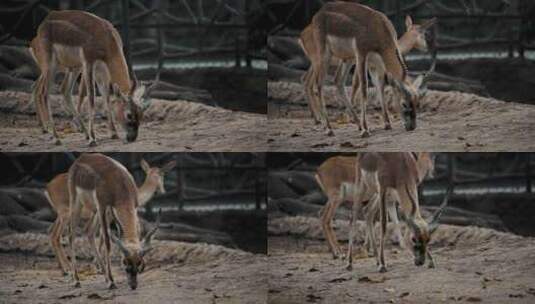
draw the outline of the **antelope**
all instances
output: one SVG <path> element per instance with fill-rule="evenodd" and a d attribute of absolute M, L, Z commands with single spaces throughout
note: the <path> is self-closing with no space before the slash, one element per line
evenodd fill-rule
<path fill-rule="evenodd" d="M 317 89 L 317 93 L 314 104 L 311 108 L 319 107 L 319 118 L 330 136 L 334 134 L 327 118 L 326 108 L 323 98 L 322 88 L 327 68 L 333 56 L 343 60 L 355 60 L 357 69 L 353 77 L 351 101 L 354 105 L 359 98 L 361 105 L 361 116 L 360 121 L 356 121 L 362 137 L 369 137 L 370 133 L 366 118 L 366 108 L 368 97 L 368 83 L 367 74 L 370 73 L 372 81 L 377 89 L 377 94 L 381 104 L 385 130 L 391 129 L 391 123 L 388 110 L 383 99 L 383 94 L 385 83 L 393 86 L 401 96 L 399 101 L 401 112 L 401 117 L 406 130 L 411 131 L 416 128 L 416 111 L 424 92 L 418 91 L 426 79 L 423 75 L 410 84 L 407 75 L 408 71 L 399 48 L 395 30 L 392 24 L 385 15 L 366 6 L 354 3 L 340 2 L 331 2 L 325 4 L 319 12 L 313 17 L 311 25 L 315 44 L 317 48 L 315 56 L 311 56 L 312 70 L 310 77 Z"/>
<path fill-rule="evenodd" d="M 144 85 L 139 85 L 133 73 L 127 63 L 122 50 L 123 45 L 119 34 L 110 22 L 88 12 L 72 10 L 51 11 L 40 25 L 32 47 L 34 54 L 41 70 L 41 74 L 35 84 L 32 97 L 44 113 L 40 119 L 45 123 L 44 130 L 50 125 L 56 146 L 61 144 L 53 119 L 48 98 L 49 91 L 57 68 L 66 69 L 74 74 L 77 69 L 81 70 L 82 75 L 81 80 L 85 88 L 80 90 L 80 103 L 83 99 L 83 92 L 86 91 L 89 98 L 88 132 L 89 146 L 96 146 L 97 142 L 94 129 L 95 83 L 104 98 L 108 116 L 108 122 L 112 139 L 118 139 L 115 118 L 126 132 L 126 142 L 132 142 L 137 139 L 139 127 L 143 117 L 143 113 L 150 104 L 148 96 L 155 83 L 148 90 Z M 113 112 L 111 108 L 110 97 L 111 93 L 119 100 L 113 104 Z M 78 113 L 74 112 L 76 120 L 81 121 Z"/>
<path fill-rule="evenodd" d="M 52 208 L 57 214 L 56 220 L 51 227 L 49 234 L 50 238 L 50 242 L 57 259 L 59 266 L 65 276 L 68 271 L 68 261 L 61 243 L 61 238 L 64 228 L 70 221 L 69 195 L 67 185 L 68 177 L 68 173 L 62 173 L 53 178 L 47 185 L 45 191 L 45 195 Z M 149 202 L 155 193 L 165 194 L 164 179 L 164 175 L 174 168 L 176 161 L 170 161 L 162 167 L 151 167 L 143 158 L 140 164 L 146 175 L 144 182 L 137 190 L 137 194 L 140 208 Z M 88 239 L 90 245 L 95 254 L 95 262 L 100 269 L 104 270 L 103 262 L 100 253 L 102 251 L 97 249 L 95 234 L 98 229 L 98 224 L 96 210 L 95 206 L 88 203 L 83 203 L 80 219 L 84 220 L 86 223 L 83 230 Z M 100 249 L 104 243 L 101 236 L 98 248 Z M 108 217 L 112 216 L 112 212 L 108 212 Z"/>
<path fill-rule="evenodd" d="M 405 55 L 415 48 L 421 51 L 426 52 L 428 48 L 425 36 L 428 29 L 436 23 L 436 18 L 431 19 L 424 22 L 420 25 L 414 24 L 411 17 L 407 15 L 405 20 L 406 32 L 397 40 L 401 55 Z M 341 101 L 340 106 L 345 108 L 349 117 L 352 117 L 354 122 L 358 122 L 358 116 L 347 95 L 345 89 L 345 84 L 349 75 L 350 66 L 356 62 L 352 59 L 346 61 L 342 60 L 338 60 L 334 81 L 338 96 L 337 101 Z M 305 89 L 305 95 L 308 102 L 309 108 L 311 115 L 314 120 L 315 124 L 320 124 L 318 109 L 314 107 L 313 101 L 314 91 L 314 83 L 312 80 L 312 64 L 302 77 L 302 82 Z M 311 60 L 319 60 L 316 56 L 317 49 L 314 41 L 312 25 L 308 25 L 301 33 L 298 41 L 306 56 Z M 354 80 L 359 82 L 358 73 Z"/>
<path fill-rule="evenodd" d="M 81 108 L 81 101 L 78 105 L 78 109 L 75 108 L 72 98 L 72 91 L 77 79 L 81 72 L 81 70 L 74 65 L 74 67 L 61 65 L 62 63 L 66 65 L 69 62 L 58 62 L 58 69 L 64 73 L 65 75 L 60 86 L 60 91 L 63 97 L 63 104 L 66 111 L 71 115 L 73 122 L 79 126 L 82 132 L 86 135 L 86 139 L 89 139 L 89 134 L 80 116 Z M 48 133 L 49 129 L 48 122 L 49 108 L 43 103 L 43 99 L 38 99 L 36 95 L 41 89 L 39 86 L 45 84 L 40 80 L 41 74 L 38 79 L 34 84 L 31 97 L 32 101 L 35 105 L 36 109 L 36 117 L 43 133 Z M 29 51 L 40 69 L 43 73 L 41 66 L 44 66 L 44 62 L 46 61 L 46 54 L 43 49 L 39 46 L 37 36 L 30 43 Z M 79 88 L 80 100 L 84 99 L 83 98 L 85 87 L 82 80 Z"/>
<path fill-rule="evenodd" d="M 452 191 L 451 186 L 448 190 L 440 207 L 429 221 L 424 220 L 420 213 L 417 187 L 419 182 L 419 172 L 416 158 L 410 153 L 377 153 L 372 152 L 358 154 L 358 164 L 355 168 L 355 181 L 356 189 L 354 193 L 352 215 L 350 222 L 347 270 L 352 270 L 352 258 L 355 229 L 354 221 L 360 210 L 365 197 L 369 191 L 376 193 L 374 204 L 378 204 L 379 210 L 381 231 L 379 253 L 376 257 L 379 272 L 387 272 L 384 256 L 384 249 L 386 226 L 386 198 L 387 192 L 391 191 L 398 201 L 402 219 L 407 223 L 410 232 L 405 240 L 414 257 L 415 266 L 423 266 L 428 259 L 428 267 L 434 268 L 435 264 L 431 253 L 427 247 L 433 234 L 438 227 L 438 221 Z M 371 246 L 375 247 L 374 235 L 372 233 Z"/>
<path fill-rule="evenodd" d="M 137 188 L 133 178 L 126 168 L 118 162 L 102 154 L 83 154 L 69 167 L 67 179 L 69 198 L 70 221 L 69 242 L 72 276 L 75 283 L 74 287 L 80 287 L 80 283 L 76 263 L 76 252 L 74 244 L 75 229 L 79 223 L 83 206 L 89 205 L 96 210 L 99 220 L 100 227 L 104 242 L 104 274 L 109 289 L 116 289 L 111 269 L 110 250 L 111 238 L 121 252 L 123 257 L 122 261 L 127 277 L 128 284 L 131 289 L 137 289 L 137 274 L 143 272 L 145 265 L 144 256 L 152 248 L 150 243 L 158 228 L 160 216 L 158 216 L 157 224 L 141 241 L 139 235 L 139 220 L 137 214 L 137 207 L 139 207 L 139 197 Z M 108 228 L 110 220 L 106 217 L 110 208 L 123 233 L 120 238 L 110 235 Z"/>
<path fill-rule="evenodd" d="M 332 227 L 332 220 L 337 208 L 344 202 L 348 202 L 353 203 L 353 194 L 356 190 L 354 186 L 355 176 L 355 169 L 358 165 L 358 159 L 354 156 L 336 156 L 328 159 L 319 166 L 315 175 L 315 179 L 328 199 L 321 213 L 322 230 L 334 259 L 344 256 L 337 240 L 336 235 Z M 421 182 L 427 175 L 432 176 L 434 169 L 434 161 L 430 153 L 424 152 L 414 153 L 418 174 L 418 181 Z M 373 224 L 378 208 L 370 203 L 375 193 L 367 192 L 363 205 L 367 207 L 365 218 L 373 220 L 371 222 L 367 221 L 367 230 L 366 245 L 376 253 L 370 238 L 373 231 Z M 394 242 L 402 246 L 404 245 L 396 209 L 395 201 L 390 194 L 387 198 L 390 200 L 387 205 L 390 219 L 394 222 Z"/>

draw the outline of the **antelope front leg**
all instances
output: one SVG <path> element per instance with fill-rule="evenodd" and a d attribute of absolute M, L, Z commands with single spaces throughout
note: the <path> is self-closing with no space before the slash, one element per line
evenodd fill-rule
<path fill-rule="evenodd" d="M 328 201 L 321 215 L 322 229 L 331 251 L 333 255 L 333 259 L 344 258 L 341 248 L 337 240 L 336 235 L 332 227 L 332 220 L 334 216 L 334 213 L 341 202 L 339 199 L 334 199 Z"/>
<path fill-rule="evenodd" d="M 89 146 L 94 147 L 97 145 L 96 140 L 94 128 L 95 104 L 95 93 L 94 80 L 93 65 L 89 63 L 84 64 L 83 73 L 83 77 L 82 77 L 85 81 L 86 90 L 87 90 L 89 98 L 89 142 L 90 140 Z"/>
<path fill-rule="evenodd" d="M 342 62 L 337 70 L 337 74 L 335 77 L 335 82 L 337 90 L 339 97 L 342 101 L 341 104 L 346 110 L 347 115 L 352 118 L 354 123 L 357 124 L 359 130 L 361 130 L 361 126 L 360 121 L 358 117 L 358 114 L 354 106 L 354 103 L 352 103 L 346 93 L 345 88 L 345 84 L 350 72 L 350 64 L 344 63 L 346 62 Z"/>
<path fill-rule="evenodd" d="M 429 261 L 428 264 L 428 268 L 432 269 L 436 267 L 435 266 L 434 260 L 431 254 L 429 249 L 427 249 L 426 253 L 428 261 Z"/>
<path fill-rule="evenodd" d="M 353 104 L 355 104 L 357 100 L 357 96 L 359 96 L 361 105 L 360 109 L 361 113 L 361 121 L 360 119 L 362 129 L 361 133 L 361 137 L 365 138 L 370 136 L 370 132 L 367 125 L 367 121 L 366 117 L 367 107 L 368 89 L 367 86 L 368 82 L 367 77 L 367 64 L 365 59 L 366 57 L 359 54 L 356 59 L 358 72 L 355 73 L 353 79 Z M 357 81 L 359 83 L 359 87 L 355 86 Z"/>
<path fill-rule="evenodd" d="M 381 234 L 380 244 L 379 259 L 379 264 L 378 271 L 382 273 L 387 271 L 384 255 L 384 249 L 386 232 L 387 224 L 387 218 L 385 198 L 386 193 L 386 189 L 380 189 L 379 193 L 380 195 L 380 212 Z"/>
<path fill-rule="evenodd" d="M 111 245 L 108 226 L 108 222 L 106 219 L 106 209 L 102 210 L 99 210 L 100 222 L 101 230 L 101 234 L 104 238 L 104 252 L 105 274 L 106 282 L 108 282 L 108 289 L 115 289 L 117 288 L 114 282 L 112 275 L 111 264 L 111 260 L 110 255 Z"/>
<path fill-rule="evenodd" d="M 78 273 L 76 265 L 76 254 L 74 242 L 75 238 L 76 228 L 79 222 L 82 204 L 76 197 L 73 197 L 70 204 L 71 208 L 69 242 L 71 258 L 71 264 L 72 276 L 75 283 L 73 287 L 77 288 L 81 287 Z M 70 196 L 72 197 L 73 195 L 71 192 Z"/>

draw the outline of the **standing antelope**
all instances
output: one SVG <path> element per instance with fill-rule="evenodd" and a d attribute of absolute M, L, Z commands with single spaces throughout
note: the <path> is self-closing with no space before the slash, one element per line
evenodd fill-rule
<path fill-rule="evenodd" d="M 354 194 L 352 216 L 350 222 L 348 257 L 348 269 L 352 269 L 352 257 L 355 228 L 354 221 L 360 210 L 361 204 L 369 190 L 377 193 L 374 203 L 379 205 L 381 233 L 379 254 L 375 256 L 380 272 L 387 272 L 384 256 L 384 246 L 386 227 L 386 199 L 387 191 L 391 191 L 398 201 L 402 217 L 407 224 L 411 232 L 406 244 L 412 251 L 415 265 L 422 266 L 428 258 L 428 266 L 431 268 L 435 266 L 431 253 L 427 247 L 438 225 L 439 218 L 451 193 L 451 187 L 448 191 L 440 207 L 428 222 L 420 216 L 418 194 L 419 172 L 416 158 L 410 153 L 377 153 L 371 152 L 358 154 L 358 164 L 355 168 L 355 184 L 357 188 Z M 375 241 L 372 233 L 372 246 L 375 247 Z"/>
<path fill-rule="evenodd" d="M 370 73 L 373 82 L 377 88 L 377 94 L 381 104 L 385 129 L 391 129 L 391 121 L 383 97 L 385 83 L 395 87 L 401 96 L 400 101 L 401 116 L 406 130 L 411 131 L 416 128 L 416 112 L 421 96 L 419 89 L 426 77 L 418 77 L 414 82 L 409 84 L 407 69 L 398 45 L 396 32 L 392 24 L 385 15 L 366 6 L 354 3 L 340 2 L 331 2 L 325 4 L 313 18 L 311 24 L 313 32 L 314 42 L 317 48 L 316 53 L 312 58 L 312 75 L 309 76 L 317 88 L 317 94 L 315 104 L 312 108 L 319 108 L 320 118 L 329 135 L 333 135 L 332 129 L 328 120 L 322 90 L 327 68 L 333 56 L 343 60 L 355 60 L 357 69 L 353 77 L 352 104 L 359 98 L 361 103 L 361 119 L 357 123 L 362 131 L 361 136 L 366 138 L 370 135 L 366 118 L 366 108 L 368 96 L 368 73 Z"/>
<path fill-rule="evenodd" d="M 426 32 L 436 21 L 436 17 L 421 24 L 414 24 L 412 18 L 407 15 L 405 20 L 406 32 L 397 40 L 401 55 L 405 55 L 415 48 L 424 52 L 428 50 L 427 43 L 425 38 Z M 355 62 L 353 57 L 350 61 L 338 60 L 335 76 L 335 86 L 337 90 L 337 99 L 340 103 L 340 107 L 345 107 L 348 115 L 358 124 L 358 116 L 345 91 L 345 84 L 349 75 L 350 67 Z M 314 83 L 312 78 L 313 66 L 311 65 L 309 69 L 305 72 L 302 79 L 306 97 L 312 117 L 317 125 L 320 123 L 319 114 L 313 102 L 314 94 Z M 317 47 L 314 40 L 312 25 L 308 25 L 301 33 L 298 41 L 305 54 L 311 60 L 322 60 L 319 58 L 314 58 L 317 54 Z M 354 81 L 359 81 L 358 74 Z"/>
<path fill-rule="evenodd" d="M 359 167 L 357 157 L 351 156 L 336 156 L 328 159 L 318 167 L 315 177 L 322 190 L 329 199 L 322 210 L 321 217 L 322 229 L 334 259 L 343 256 L 341 248 L 337 240 L 336 235 L 332 227 L 332 220 L 337 209 L 343 202 L 348 202 L 353 203 L 353 195 L 356 190 L 354 186 L 355 176 L 355 167 Z M 434 168 L 434 162 L 430 153 L 424 152 L 414 153 L 418 174 L 418 183 L 422 182 L 426 175 L 432 175 Z M 367 220 L 367 231 L 366 244 L 370 246 L 373 252 L 375 251 L 370 238 L 373 231 L 373 224 L 378 208 L 373 203 L 372 199 L 375 193 L 369 191 L 364 198 L 365 205 L 368 209 L 365 216 Z M 394 222 L 394 242 L 403 245 L 400 227 L 394 198 L 390 195 L 386 197 L 390 200 L 387 205 L 390 219 Z M 368 219 L 372 220 L 370 223 Z"/>
<path fill-rule="evenodd" d="M 45 195 L 52 208 L 57 214 L 56 220 L 51 227 L 50 234 L 50 241 L 63 274 L 66 275 L 68 271 L 68 261 L 60 241 L 64 228 L 70 222 L 70 215 L 68 186 L 68 173 L 62 173 L 53 178 L 46 186 Z M 150 167 L 148 163 L 142 159 L 141 166 L 146 175 L 145 181 L 137 190 L 137 194 L 140 207 L 144 206 L 153 196 L 157 192 L 165 194 L 164 179 L 164 175 L 177 165 L 175 161 L 171 161 L 162 167 Z M 95 234 L 98 229 L 98 224 L 96 208 L 88 202 L 83 202 L 80 218 L 86 222 L 85 228 L 83 229 L 91 247 L 95 253 L 95 261 L 102 271 L 104 269 L 103 262 L 95 240 Z M 101 234 L 100 243 L 99 249 L 103 244 L 103 239 Z M 111 212 L 107 213 L 108 218 L 112 216 Z"/>
<path fill-rule="evenodd" d="M 79 223 L 81 212 L 84 205 L 92 205 L 98 215 L 101 231 L 104 241 L 104 273 L 109 289 L 116 289 L 111 270 L 109 222 L 107 208 L 111 209 L 122 231 L 121 238 L 112 237 L 124 257 L 122 263 L 126 272 L 129 285 L 131 289 L 137 289 L 137 274 L 143 272 L 145 265 L 144 256 L 151 248 L 150 243 L 157 230 L 160 216 L 158 216 L 157 225 L 140 242 L 139 222 L 137 211 L 139 200 L 137 188 L 132 176 L 122 164 L 102 154 L 83 154 L 73 163 L 68 172 L 68 182 L 70 218 L 70 235 L 69 239 L 72 275 L 75 282 L 75 287 L 80 287 L 79 278 L 76 263 L 76 253 L 74 243 L 75 229 Z"/>
<path fill-rule="evenodd" d="M 146 90 L 145 86 L 138 86 L 134 74 L 130 75 L 128 66 L 122 50 L 123 45 L 119 34 L 112 24 L 106 20 L 87 12 L 73 10 L 51 11 L 40 25 L 33 43 L 34 54 L 41 70 L 41 74 L 34 88 L 33 98 L 45 112 L 45 123 L 50 124 L 56 145 L 62 144 L 56 130 L 48 98 L 49 91 L 57 68 L 81 69 L 82 73 L 81 81 L 83 81 L 89 98 L 89 121 L 88 132 L 90 146 L 96 146 L 96 138 L 94 129 L 95 103 L 95 84 L 105 99 L 109 126 L 112 138 L 118 138 L 115 119 L 119 121 L 120 125 L 126 132 L 126 141 L 131 142 L 136 140 L 143 113 L 150 103 L 148 97 L 150 90 Z M 114 92 L 119 95 L 120 102 L 116 102 L 111 111 L 110 96 L 112 87 Z M 84 90 L 80 89 L 80 99 Z"/>

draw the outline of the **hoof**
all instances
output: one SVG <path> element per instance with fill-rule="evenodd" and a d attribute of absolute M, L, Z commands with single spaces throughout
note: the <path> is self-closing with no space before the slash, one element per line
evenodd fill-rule
<path fill-rule="evenodd" d="M 361 137 L 363 138 L 367 138 L 370 137 L 370 132 L 367 130 L 363 130 L 361 133 Z"/>
<path fill-rule="evenodd" d="M 116 134 L 112 134 L 111 139 L 119 139 L 118 135 Z"/>
<path fill-rule="evenodd" d="M 44 129 L 41 130 L 42 134 L 47 134 L 48 132 L 48 130 Z"/>
<path fill-rule="evenodd" d="M 60 146 L 62 144 L 60 140 L 58 139 L 56 139 L 54 143 L 56 146 Z"/>
<path fill-rule="evenodd" d="M 67 275 L 68 277 L 69 273 L 65 271 L 62 271 L 62 276 L 66 277 Z"/>
<path fill-rule="evenodd" d="M 93 140 L 89 143 L 89 147 L 96 147 L 97 145 L 96 141 L 94 140 Z"/>
<path fill-rule="evenodd" d="M 435 267 L 434 263 L 429 263 L 428 268 L 430 269 L 434 269 Z"/>
<path fill-rule="evenodd" d="M 77 281 L 76 283 L 75 281 L 74 288 L 81 288 L 81 285 L 79 281 Z"/>
<path fill-rule="evenodd" d="M 329 136 L 334 136 L 334 133 L 332 129 L 328 129 L 326 132 L 326 135 Z"/>
<path fill-rule="evenodd" d="M 391 130 L 392 129 L 391 125 L 385 125 L 384 129 L 387 130 Z"/>
<path fill-rule="evenodd" d="M 346 267 L 346 270 L 351 271 L 353 270 L 352 264 L 348 264 Z"/>
<path fill-rule="evenodd" d="M 108 287 L 109 290 L 117 289 L 117 287 L 114 282 L 111 282 Z"/>
<path fill-rule="evenodd" d="M 387 269 L 385 265 L 381 265 L 378 267 L 378 271 L 381 273 L 383 273 L 387 272 Z"/>

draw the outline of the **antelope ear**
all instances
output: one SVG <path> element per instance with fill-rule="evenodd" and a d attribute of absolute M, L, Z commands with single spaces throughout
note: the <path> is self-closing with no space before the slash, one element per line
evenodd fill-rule
<path fill-rule="evenodd" d="M 133 98 L 136 103 L 138 103 L 142 102 L 142 99 L 144 95 L 146 90 L 146 86 L 144 85 L 143 85 L 136 87 L 136 88 L 133 93 Z"/>
<path fill-rule="evenodd" d="M 142 159 L 140 163 L 140 164 L 142 168 L 145 172 L 146 173 L 148 173 L 150 169 L 150 167 L 148 163 L 143 159 Z"/>
<path fill-rule="evenodd" d="M 164 165 L 161 170 L 164 172 L 168 172 L 172 170 L 176 165 L 176 161 L 172 160 L 174 161 L 171 161 Z"/>
<path fill-rule="evenodd" d="M 405 21 L 406 29 L 408 29 L 413 25 L 413 21 L 412 18 L 408 15 L 407 14 Z"/>
<path fill-rule="evenodd" d="M 421 28 L 425 30 L 432 26 L 436 23 L 438 19 L 436 18 L 437 17 L 433 18 L 422 23 Z"/>
<path fill-rule="evenodd" d="M 415 90 L 419 91 L 423 83 L 424 77 L 423 75 L 419 75 L 412 83 L 412 87 L 413 86 Z"/>

